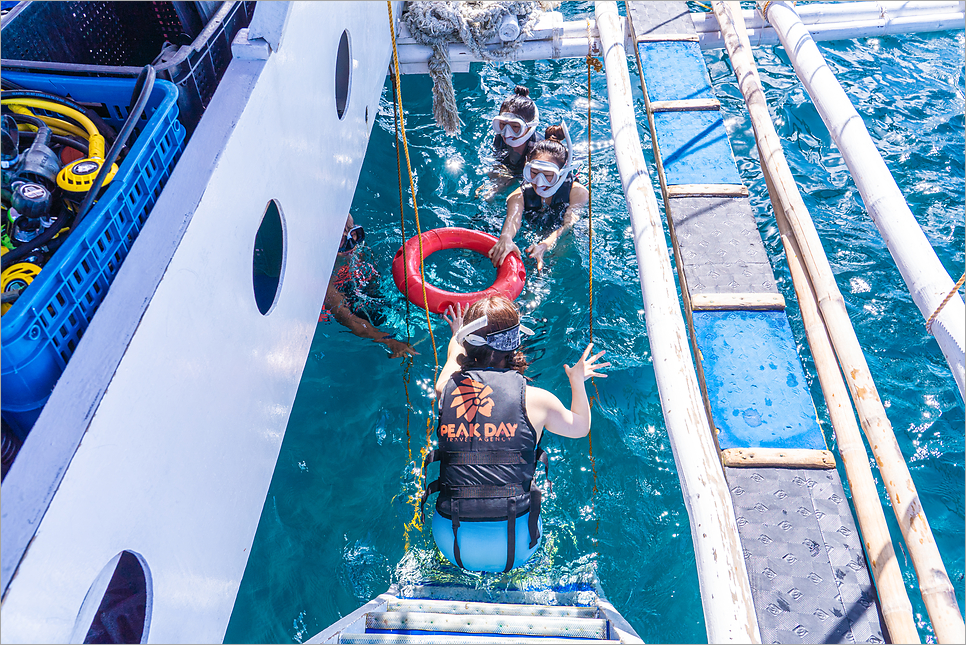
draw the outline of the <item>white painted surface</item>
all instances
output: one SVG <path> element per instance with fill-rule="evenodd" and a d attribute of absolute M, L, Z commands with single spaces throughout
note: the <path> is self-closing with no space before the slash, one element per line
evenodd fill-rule
<path fill-rule="evenodd" d="M 342 227 L 351 202 L 367 144 L 366 106 L 374 119 L 390 56 L 388 17 L 385 3 L 294 3 L 278 50 L 271 55 L 223 151 L 211 150 L 210 182 L 158 287 L 3 601 L 0 636 L 4 642 L 66 642 L 85 595 L 104 565 L 124 548 L 141 554 L 151 571 L 154 594 L 149 642 L 221 642 L 233 606 L 317 320 Z M 280 296 L 267 317 L 258 313 L 252 293 L 252 256 L 255 234 L 269 199 L 280 202 L 287 244 Z M 343 29 L 349 29 L 353 56 L 352 89 L 344 121 L 336 119 L 334 92 L 335 56 Z M 179 191 L 173 176 L 165 191 Z"/>
<path fill-rule="evenodd" d="M 879 153 L 862 120 L 791 5 L 785 2 L 772 2 L 768 9 L 768 15 L 798 76 L 820 115 L 848 167 L 867 210 L 887 245 L 897 267 L 925 321 L 953 288 L 954 284 L 909 208 L 891 173 Z M 956 293 L 932 325 L 932 331 L 950 367 L 961 396 L 966 398 L 966 308 L 962 297 Z"/>
<path fill-rule="evenodd" d="M 604 51 L 611 125 L 616 157 L 632 225 L 645 310 L 646 327 L 661 404 L 689 518 L 703 608 L 709 643 L 761 641 L 731 498 L 714 442 L 688 345 L 684 318 L 675 286 L 662 220 L 637 131 L 637 121 L 632 102 L 632 91 L 616 2 L 595 2 L 596 14 Z"/>

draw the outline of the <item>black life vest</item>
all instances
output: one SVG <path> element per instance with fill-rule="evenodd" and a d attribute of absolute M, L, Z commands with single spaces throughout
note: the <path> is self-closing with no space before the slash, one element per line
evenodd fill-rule
<path fill-rule="evenodd" d="M 455 373 L 444 387 L 437 431 L 438 447 L 425 457 L 423 469 L 436 460 L 440 463 L 440 477 L 426 487 L 422 499 L 423 505 L 430 494 L 439 492 L 435 511 L 452 521 L 454 536 L 454 553 L 457 564 L 463 567 L 456 535 L 461 521 L 508 521 L 507 571 L 511 570 L 515 557 L 515 520 L 520 515 L 530 511 L 528 524 L 531 549 L 535 546 L 539 537 L 537 522 L 542 497 L 540 489 L 532 482 L 537 461 L 548 464 L 547 456 L 538 445 L 537 434 L 526 415 L 525 400 L 526 380 L 518 371 L 506 369 L 472 369 Z"/>
<path fill-rule="evenodd" d="M 532 136 L 528 140 L 525 147 L 522 152 L 517 152 L 510 146 L 506 142 L 502 135 L 498 134 L 494 135 L 493 144 L 494 153 L 497 161 L 501 163 L 512 173 L 514 177 L 522 177 L 523 169 L 526 163 L 527 158 L 538 141 L 544 140 L 544 136 L 538 132 L 534 132 Z"/>
<path fill-rule="evenodd" d="M 573 182 L 573 175 L 571 174 L 553 195 L 549 203 L 545 205 L 542 198 L 538 195 L 531 184 L 524 184 L 522 192 L 524 201 L 524 216 L 529 226 L 536 230 L 545 231 L 558 228 L 562 225 L 566 211 L 570 204 L 570 195 Z"/>

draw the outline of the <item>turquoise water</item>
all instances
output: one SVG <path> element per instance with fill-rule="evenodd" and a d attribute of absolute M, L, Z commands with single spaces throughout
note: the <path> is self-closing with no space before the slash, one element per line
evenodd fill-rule
<path fill-rule="evenodd" d="M 225 642 L 301 642 L 400 580 L 458 581 L 494 589 L 507 584 L 502 576 L 461 574 L 437 555 L 430 532 L 405 528 L 413 516 L 414 466 L 425 443 L 434 367 L 425 314 L 413 306 L 408 318 L 419 355 L 408 371 L 402 359 L 389 360 L 383 347 L 355 337 L 333 322 L 318 325 Z M 593 410 L 593 458 L 588 441 L 546 437 L 553 485 L 544 504 L 545 545 L 529 564 L 509 577 L 516 585 L 567 585 L 598 577 L 607 596 L 647 642 L 698 642 L 706 639 L 688 521 L 659 405 L 645 328 L 635 255 L 610 139 L 604 74 L 592 81 L 594 337 L 614 365 L 598 384 L 600 401 Z M 756 50 L 772 111 L 789 160 L 823 240 L 903 453 L 907 458 L 962 609 L 964 602 L 964 410 L 947 365 L 923 323 L 829 136 L 779 47 Z M 872 133 L 925 231 L 954 280 L 964 268 L 964 112 L 963 33 L 823 43 L 824 52 Z M 465 126 L 461 137 L 446 137 L 432 122 L 429 77 L 404 76 L 402 88 L 422 229 L 461 225 L 497 234 L 505 212 L 500 198 L 488 204 L 475 199 L 489 142 L 488 119 L 516 83 L 530 86 L 545 124 L 566 118 L 581 156 L 586 158 L 587 116 L 586 66 L 583 60 L 477 65 L 454 80 Z M 540 275 L 528 261 L 528 285 L 518 301 L 537 334 L 527 346 L 534 382 L 569 400 L 563 362 L 572 362 L 589 339 L 587 217 L 558 246 Z M 387 327 L 406 337 L 407 306 L 390 280 L 389 264 L 401 241 L 391 93 L 387 83 L 353 205 L 354 217 L 368 229 L 360 261 L 374 265 L 389 308 Z M 706 52 L 706 60 L 725 114 L 742 178 L 749 189 L 816 401 L 821 401 L 792 286 L 750 137 L 751 127 L 724 53 Z M 469 275 L 474 289 L 489 283 L 494 271 L 483 257 L 455 252 L 427 267 L 432 280 L 453 288 Z M 923 636 L 931 636 L 910 562 L 901 547 L 899 556 Z M 433 327 L 441 353 L 450 334 L 445 322 L 433 316 Z M 592 11 L 592 3 L 574 3 L 564 9 L 571 18 Z M 827 441 L 835 445 L 822 403 L 818 406 Z M 522 249 L 536 236 L 524 228 L 517 240 Z M 414 233 L 411 207 L 407 207 L 406 237 Z M 650 157 L 649 136 L 640 129 L 646 155 Z M 887 510 L 898 545 L 899 531 Z"/>

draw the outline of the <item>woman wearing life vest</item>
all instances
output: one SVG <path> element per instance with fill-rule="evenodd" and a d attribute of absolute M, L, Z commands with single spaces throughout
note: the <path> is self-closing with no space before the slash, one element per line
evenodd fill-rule
<path fill-rule="evenodd" d="M 539 113 L 534 102 L 529 96 L 528 87 L 516 86 L 513 94 L 507 97 L 501 105 L 500 112 L 491 122 L 491 128 L 494 134 L 492 145 L 496 165 L 489 173 L 490 181 L 479 188 L 476 195 L 488 200 L 515 180 L 520 179 L 527 159 L 535 144 L 543 139 L 543 135 L 537 131 L 539 123 Z"/>
<path fill-rule="evenodd" d="M 597 363 L 604 351 L 589 357 L 591 344 L 572 368 L 564 365 L 572 389 L 572 404 L 568 410 L 553 393 L 527 384 L 524 374 L 528 361 L 519 349 L 522 334 L 533 334 L 521 322 L 515 303 L 501 295 L 487 297 L 470 306 L 464 315 L 461 307 L 449 308 L 444 316 L 453 331 L 445 364 L 435 385 L 439 402 L 438 448 L 426 456 L 423 467 L 437 460 L 440 464 L 440 476 L 425 489 L 423 504 L 431 493 L 439 492 L 432 527 L 436 544 L 447 559 L 465 570 L 499 572 L 522 566 L 539 547 L 542 531 L 540 516 L 541 490 L 532 482 L 537 462 L 547 463 L 546 454 L 538 447 L 544 428 L 557 435 L 574 438 L 587 436 L 592 418 L 584 381 L 592 377 L 606 377 L 598 371 L 611 363 Z"/>
<path fill-rule="evenodd" d="M 565 124 L 547 128 L 545 140 L 536 144 L 531 151 L 523 171 L 524 184 L 510 195 L 507 201 L 507 213 L 500 237 L 489 253 L 494 266 L 499 267 L 511 252 L 521 256 L 519 248 L 513 240 L 525 219 L 530 228 L 541 232 L 544 237 L 527 248 L 528 255 L 536 261 L 538 271 L 543 269 L 544 254 L 553 248 L 561 236 L 574 225 L 577 219 L 577 210 L 588 202 L 588 191 L 572 175 L 575 165 L 570 138 Z"/>

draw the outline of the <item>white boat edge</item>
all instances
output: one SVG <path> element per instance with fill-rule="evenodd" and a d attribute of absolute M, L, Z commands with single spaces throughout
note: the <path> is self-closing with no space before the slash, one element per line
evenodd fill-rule
<path fill-rule="evenodd" d="M 98 575 L 124 549 L 136 553 L 149 579 L 146 642 L 222 642 L 235 601 L 317 321 L 343 224 L 353 197 L 391 58 L 389 18 L 385 2 L 286 3 L 257 8 L 250 31 L 266 38 L 238 48 L 213 99 L 92 324 L 33 431 L 42 441 L 27 441 L 3 486 L 4 577 L 0 638 L 5 642 L 82 642 L 92 613 L 83 603 Z M 253 295 L 252 260 L 255 236 L 270 199 L 279 203 L 286 243 L 279 294 L 267 315 L 260 314 Z M 348 102 L 341 121 L 335 109 L 336 53 L 343 30 L 349 33 L 352 67 Z M 14 560 L 18 532 L 26 552 Z"/>

